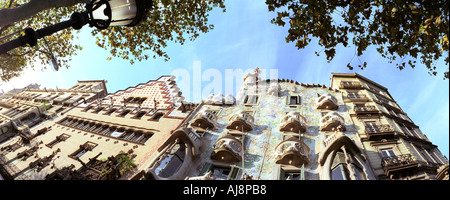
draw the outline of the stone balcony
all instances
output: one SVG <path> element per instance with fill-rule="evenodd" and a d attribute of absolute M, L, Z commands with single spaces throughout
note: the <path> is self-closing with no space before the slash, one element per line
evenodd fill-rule
<path fill-rule="evenodd" d="M 242 142 L 233 136 L 229 134 L 226 135 L 218 139 L 213 146 L 214 149 L 210 156 L 212 160 L 220 161 L 228 163 L 232 163 L 239 162 L 242 160 L 242 155 L 243 151 L 242 146 Z"/>
<path fill-rule="evenodd" d="M 240 111 L 232 116 L 230 120 L 230 121 L 226 127 L 227 129 L 231 129 L 239 131 L 246 132 L 253 130 L 254 126 L 254 120 L 253 116 L 249 114 L 250 113 L 244 111 Z"/>
<path fill-rule="evenodd" d="M 280 122 L 280 131 L 291 132 L 297 133 L 301 132 L 305 132 L 307 128 L 305 118 L 302 116 L 297 112 L 291 111 L 293 112 L 290 112 L 283 117 Z"/>
<path fill-rule="evenodd" d="M 343 117 L 341 116 L 336 112 L 329 112 L 329 113 L 321 118 L 320 123 L 320 131 L 345 131 L 346 129 L 345 125 L 345 121 Z"/>
<path fill-rule="evenodd" d="M 317 108 L 318 109 L 323 109 L 336 110 L 338 109 L 338 105 L 337 100 L 333 95 L 326 93 L 328 94 L 324 94 L 319 97 L 316 102 Z"/>
<path fill-rule="evenodd" d="M 211 129 L 215 127 L 216 126 L 217 116 L 212 112 L 208 110 L 204 110 L 202 111 L 197 113 L 194 118 L 192 124 L 191 122 L 191 126 L 201 128 L 206 130 L 207 129 Z"/>
<path fill-rule="evenodd" d="M 275 149 L 275 156 L 276 164 L 280 164 L 291 165 L 299 167 L 309 162 L 309 157 L 308 155 L 310 150 L 308 146 L 296 137 L 292 137 L 288 139 L 283 141 L 279 144 L 277 146 Z"/>

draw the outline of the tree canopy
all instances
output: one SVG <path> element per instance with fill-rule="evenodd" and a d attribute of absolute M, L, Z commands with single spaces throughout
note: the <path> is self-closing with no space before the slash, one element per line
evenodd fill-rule
<path fill-rule="evenodd" d="M 269 11 L 278 13 L 271 23 L 281 26 L 289 26 L 286 42 L 294 42 L 298 49 L 305 48 L 315 37 L 322 49 L 317 55 L 323 51 L 330 62 L 336 56 L 336 48 L 341 45 L 345 47 L 354 46 L 356 55 L 350 57 L 347 67 L 352 70 L 355 66 L 354 58 L 358 57 L 356 66 L 363 69 L 369 66 L 359 59 L 370 46 L 374 46 L 381 56 L 401 70 L 408 66 L 415 68 L 418 61 L 425 65 L 429 74 L 436 76 L 440 68 L 448 67 L 443 75 L 444 79 L 449 79 L 448 62 L 449 39 L 448 41 L 449 25 L 448 4 L 446 0 L 370 0 L 366 1 L 344 0 L 329 0 L 325 1 L 309 0 L 265 0 Z M 221 7 L 225 13 L 224 0 L 154 0 L 154 6 L 146 16 L 141 25 L 133 27 L 113 27 L 103 30 L 91 30 L 98 46 L 110 51 L 111 56 L 105 58 L 117 57 L 128 60 L 132 64 L 137 61 L 161 57 L 166 60 L 170 58 L 164 50 L 170 41 L 182 44 L 188 39 L 195 40 L 200 34 L 210 31 L 214 26 L 208 23 L 208 13 L 215 7 Z M 90 0 L 9 0 L 0 2 L 0 44 L 17 37 L 27 27 L 38 29 L 67 19 L 74 11 L 84 11 L 84 4 Z M 82 45 L 76 43 L 77 32 L 72 29 L 66 29 L 40 40 L 35 47 L 17 48 L 0 57 L 0 79 L 6 81 L 17 76 L 28 66 L 33 67 L 33 63 L 40 62 L 45 66 L 50 65 L 52 53 L 61 67 L 66 67 L 73 56 L 82 49 Z M 446 66 L 438 66 L 437 60 L 444 59 Z"/>
<path fill-rule="evenodd" d="M 418 60 L 426 66 L 429 74 L 436 76 L 438 68 L 442 68 L 446 66 L 437 66 L 436 60 L 444 58 L 447 68 L 443 75 L 445 80 L 449 78 L 448 64 L 449 60 L 448 56 L 449 44 L 448 36 L 449 32 L 449 14 L 448 1 L 444 0 L 369 0 L 365 1 L 349 0 L 329 0 L 325 1 L 309 0 L 265 0 L 269 11 L 277 12 L 277 17 L 273 18 L 272 23 L 281 26 L 289 25 L 288 35 L 285 42 L 294 42 L 298 49 L 305 48 L 314 38 L 318 38 L 318 45 L 322 46 L 329 62 L 336 56 L 336 47 L 340 44 L 345 47 L 350 46 L 350 43 L 354 45 L 356 57 L 362 56 L 365 50 L 370 46 L 375 46 L 378 52 L 391 63 L 395 63 L 396 67 L 402 70 L 408 65 L 414 69 Z M 360 60 L 358 66 L 362 69 L 367 68 L 367 63 Z M 353 69 L 352 57 L 347 65 L 348 69 Z"/>
<path fill-rule="evenodd" d="M 170 58 L 164 50 L 169 41 L 183 44 L 187 39 L 194 40 L 202 33 L 206 33 L 215 27 L 208 23 L 209 12 L 215 7 L 221 7 L 225 13 L 224 0 L 154 0 L 154 6 L 145 17 L 140 25 L 133 27 L 110 27 L 104 30 L 93 29 L 92 34 L 96 39 L 96 43 L 99 47 L 109 50 L 112 56 L 128 60 L 132 63 L 150 58 L 163 57 L 166 61 Z M 68 68 L 68 63 L 77 52 L 83 48 L 81 44 L 76 44 L 77 32 L 70 27 L 40 40 L 35 47 L 16 48 L 3 55 L 0 55 L 0 77 L 3 82 L 20 75 L 27 66 L 32 66 L 36 61 L 40 61 L 45 67 L 51 63 L 51 53 L 56 58 L 60 66 Z M 10 23 L 4 23 L 0 28 L 0 44 L 15 38 L 26 28 L 30 27 L 36 30 L 68 19 L 72 13 L 76 11 L 81 12 L 85 10 L 84 6 L 87 0 L 44 1 L 40 0 L 10 0 L 0 2 L 0 14 L 12 16 L 13 8 L 20 8 L 27 11 L 35 11 L 33 15 L 28 17 L 22 16 L 16 19 L 10 19 Z M 29 6 L 33 3 L 40 3 L 39 6 Z M 104 59 L 111 60 L 110 56 Z"/>

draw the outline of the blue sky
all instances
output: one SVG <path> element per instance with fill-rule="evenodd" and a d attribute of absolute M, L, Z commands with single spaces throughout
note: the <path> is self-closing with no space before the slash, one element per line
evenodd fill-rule
<path fill-rule="evenodd" d="M 347 69 L 346 65 L 351 59 L 355 52 L 353 47 L 347 48 L 338 48 L 337 53 L 333 61 L 328 64 L 323 53 L 318 57 L 313 52 L 323 50 L 313 42 L 305 49 L 297 50 L 294 43 L 285 43 L 288 27 L 280 27 L 269 22 L 277 13 L 269 13 L 264 1 L 252 1 L 226 0 L 227 12 L 222 14 L 221 9 L 216 9 L 211 12 L 209 22 L 215 25 L 215 29 L 206 34 L 202 34 L 193 42 L 188 41 L 183 45 L 172 43 L 165 49 L 171 58 L 167 63 L 161 58 L 138 62 L 130 66 L 128 61 L 117 58 L 107 61 L 109 52 L 100 48 L 95 45 L 95 38 L 90 35 L 90 28 L 84 27 L 79 35 L 81 43 L 84 47 L 83 51 L 74 56 L 69 69 L 62 68 L 57 73 L 49 69 L 41 71 L 39 65 L 35 66 L 36 70 L 26 70 L 24 75 L 0 86 L 3 90 L 22 87 L 30 83 L 38 83 L 47 88 L 67 88 L 75 84 L 77 80 L 106 79 L 109 92 L 113 92 L 170 74 L 177 69 L 184 69 L 192 73 L 193 61 L 201 61 L 202 70 L 216 69 L 225 74 L 225 69 L 248 69 L 258 67 L 264 69 L 278 69 L 278 77 L 296 80 L 300 82 L 330 85 L 331 73 L 358 73 L 388 88 L 390 93 L 401 107 L 429 138 L 433 143 L 437 145 L 443 154 L 449 157 L 449 80 L 442 80 L 442 76 L 435 77 L 429 76 L 424 66 L 419 65 L 414 69 L 407 68 L 401 71 L 381 57 L 374 48 L 369 48 L 359 60 L 368 62 L 368 69 L 361 70 L 356 67 L 353 71 Z M 436 63 L 442 73 L 447 67 L 442 60 Z M 187 91 L 186 85 L 180 85 L 181 91 Z M 198 95 L 193 95 L 196 102 L 202 98 Z M 202 81 L 202 87 L 208 86 L 208 81 Z M 356 58 L 351 63 L 356 66 L 358 62 Z"/>

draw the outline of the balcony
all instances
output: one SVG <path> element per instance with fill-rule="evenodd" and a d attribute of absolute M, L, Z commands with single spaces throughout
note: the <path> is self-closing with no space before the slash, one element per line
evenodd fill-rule
<path fill-rule="evenodd" d="M 381 125 L 370 125 L 365 127 L 365 132 L 369 140 L 392 139 L 394 135 L 394 131 L 393 127 L 388 124 L 385 124 Z"/>
<path fill-rule="evenodd" d="M 310 150 L 308 146 L 300 140 L 295 137 L 292 137 L 288 139 L 283 141 L 279 144 L 277 146 L 275 149 L 275 156 L 276 164 L 292 165 L 295 166 L 299 167 L 309 162 L 309 157 L 308 155 Z"/>
<path fill-rule="evenodd" d="M 304 117 L 302 116 L 297 112 L 289 112 L 288 114 L 281 119 L 280 131 L 291 132 L 297 133 L 306 131 L 306 121 Z"/>
<path fill-rule="evenodd" d="M 354 108 L 354 112 L 357 114 L 378 114 L 379 112 L 377 108 L 375 107 L 377 106 L 355 106 Z"/>
<path fill-rule="evenodd" d="M 404 154 L 399 156 L 383 158 L 381 164 L 385 172 L 385 175 L 391 178 L 391 179 L 397 175 L 399 175 L 399 173 L 411 170 L 415 170 L 419 166 L 419 162 L 410 154 Z"/>
<path fill-rule="evenodd" d="M 341 116 L 336 112 L 329 112 L 329 113 L 322 117 L 320 121 L 320 131 L 345 131 L 346 129 L 345 125 L 345 121 L 343 117 Z"/>
<path fill-rule="evenodd" d="M 346 101 L 355 102 L 365 102 L 369 101 L 369 97 L 368 99 L 367 95 L 363 94 L 353 93 L 349 93 L 347 96 L 347 97 Z"/>
<path fill-rule="evenodd" d="M 332 95 L 327 93 L 327 94 L 322 95 L 318 98 L 316 102 L 317 108 L 318 109 L 322 109 L 337 110 L 338 108 L 337 99 Z"/>
<path fill-rule="evenodd" d="M 229 134 L 226 135 L 218 139 L 213 146 L 214 150 L 211 154 L 210 157 L 211 159 L 228 163 L 233 163 L 240 162 L 242 158 L 242 142 L 237 139 L 233 136 Z"/>
<path fill-rule="evenodd" d="M 362 87 L 361 83 L 356 81 L 341 81 L 340 86 L 339 88 L 342 89 L 361 89 Z"/>
<path fill-rule="evenodd" d="M 203 110 L 195 115 L 193 122 L 192 121 L 191 126 L 200 128 L 205 130 L 214 128 L 216 126 L 217 116 L 212 112 L 208 110 Z"/>
<path fill-rule="evenodd" d="M 253 130 L 254 126 L 254 119 L 252 115 L 251 116 L 249 112 L 241 111 L 232 116 L 226 128 L 228 129 L 239 130 L 237 131 L 247 132 Z"/>

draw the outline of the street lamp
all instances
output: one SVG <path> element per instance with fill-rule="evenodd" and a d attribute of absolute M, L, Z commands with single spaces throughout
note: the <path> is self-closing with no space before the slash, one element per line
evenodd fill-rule
<path fill-rule="evenodd" d="M 142 0 L 94 0 L 87 4 L 87 9 L 89 13 L 90 18 L 94 19 L 91 24 L 93 26 L 100 29 L 104 29 L 110 26 L 135 26 L 140 22 L 147 11 L 148 7 L 152 4 L 150 0 L 150 5 L 145 5 L 149 2 Z"/>
<path fill-rule="evenodd" d="M 81 28 L 88 23 L 90 27 L 95 27 L 101 30 L 109 27 L 110 26 L 135 26 L 141 22 L 145 15 L 152 6 L 154 1 L 150 0 L 90 0 L 92 1 L 85 6 L 86 10 L 85 12 L 74 12 L 71 16 L 69 20 L 58 23 L 35 31 L 31 28 L 24 29 L 25 35 L 10 41 L 4 44 L 0 45 L 0 55 L 5 53 L 15 48 L 27 45 L 34 46 L 37 44 L 37 40 L 44 37 L 64 29 L 71 27 L 77 30 Z"/>

